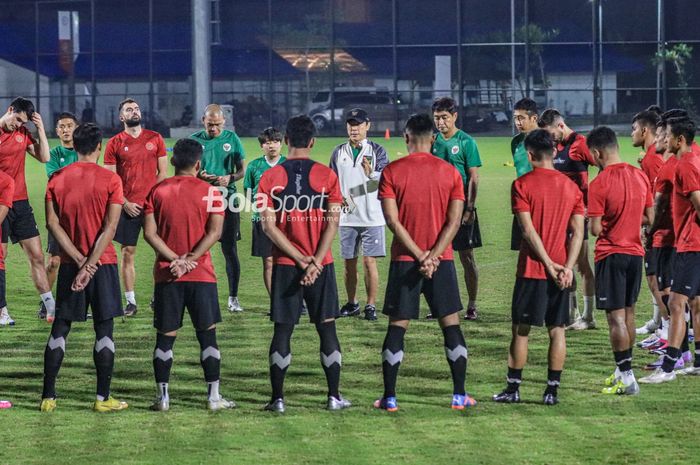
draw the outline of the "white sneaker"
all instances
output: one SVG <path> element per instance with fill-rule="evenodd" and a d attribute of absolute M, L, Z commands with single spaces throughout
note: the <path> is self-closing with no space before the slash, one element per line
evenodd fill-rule
<path fill-rule="evenodd" d="M 235 408 L 236 406 L 235 402 L 227 400 L 220 396 L 218 399 L 214 400 L 209 399 L 207 402 L 207 409 L 211 411 L 215 411 Z"/>
<path fill-rule="evenodd" d="M 595 320 L 587 320 L 582 317 L 578 317 L 574 322 L 565 329 L 570 330 L 580 330 L 595 329 L 596 325 Z"/>
<path fill-rule="evenodd" d="M 647 376 L 640 379 L 639 380 L 640 383 L 649 384 L 659 384 L 676 380 L 676 373 L 672 371 L 668 373 L 664 372 L 661 368 L 657 368 L 652 374 Z"/>
<path fill-rule="evenodd" d="M 15 325 L 15 321 L 11 318 L 8 311 L 6 307 L 1 310 L 0 311 L 0 326 L 13 326 Z"/>
<path fill-rule="evenodd" d="M 679 370 L 676 370 L 676 374 L 681 375 L 691 375 L 700 376 L 700 367 L 699 367 L 690 366 Z"/>
<path fill-rule="evenodd" d="M 228 304 L 228 310 L 231 312 L 243 312 L 243 308 L 241 306 L 239 302 L 238 297 L 229 297 Z"/>
<path fill-rule="evenodd" d="M 639 335 L 649 334 L 652 333 L 658 329 L 659 327 L 658 323 L 653 319 L 651 319 L 648 321 L 642 326 L 636 329 L 636 334 Z"/>

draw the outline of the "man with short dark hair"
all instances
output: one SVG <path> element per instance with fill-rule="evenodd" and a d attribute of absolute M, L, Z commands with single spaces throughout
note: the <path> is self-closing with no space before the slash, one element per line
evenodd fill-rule
<path fill-rule="evenodd" d="M 243 185 L 247 198 L 254 204 L 261 176 L 269 169 L 287 160 L 281 153 L 282 134 L 276 128 L 270 127 L 262 131 L 258 136 L 258 141 L 263 152 L 262 156 L 250 162 L 246 168 Z M 263 266 L 263 281 L 269 297 L 270 296 L 273 261 L 272 252 L 273 244 L 263 230 L 260 213 L 254 207 L 252 215 L 252 256 L 262 258 Z"/>
<path fill-rule="evenodd" d="M 520 403 L 519 387 L 522 381 L 522 372 L 527 361 L 530 326 L 547 326 L 549 341 L 547 386 L 543 395 L 543 404 L 548 405 L 558 404 L 558 392 L 566 354 L 565 327 L 568 317 L 569 288 L 573 281 L 573 267 L 577 259 L 583 236 L 583 224 L 585 211 L 580 190 L 569 178 L 554 169 L 553 160 L 556 153 L 555 145 L 550 135 L 544 130 L 538 129 L 529 133 L 523 141 L 533 170 L 521 176 L 513 182 L 511 192 L 512 208 L 518 219 L 523 233 L 512 300 L 512 336 L 508 360 L 507 386 L 502 392 L 493 396 L 493 401 L 501 403 Z M 572 232 L 571 240 L 567 240 L 567 230 Z"/>
<path fill-rule="evenodd" d="M 340 215 L 339 230 L 341 254 L 345 263 L 345 284 L 348 300 L 341 310 L 341 316 L 354 316 L 360 314 L 360 307 L 357 297 L 358 274 L 357 265 L 360 248 L 362 248 L 365 287 L 367 294 L 367 304 L 364 308 L 364 320 L 376 321 L 376 299 L 379 283 L 379 275 L 377 267 L 377 257 L 385 257 L 385 222 L 377 195 L 380 175 L 388 161 L 386 150 L 376 142 L 366 139 L 371 125 L 367 112 L 359 107 L 349 110 L 346 116 L 346 126 L 348 137 L 348 142 L 338 145 L 331 155 L 330 166 L 338 176 L 345 207 Z"/>
<path fill-rule="evenodd" d="M 586 145 L 585 137 L 575 132 L 566 124 L 563 116 L 557 109 L 547 109 L 540 116 L 538 120 L 538 126 L 548 131 L 557 145 L 557 153 L 553 161 L 555 169 L 565 174 L 576 183 L 583 194 L 584 205 L 587 206 L 588 196 L 588 166 L 596 166 Z M 578 306 L 575 292 L 570 292 L 570 314 L 568 330 L 577 330 L 594 329 L 596 326 L 593 314 L 595 291 L 595 277 L 588 258 L 588 229 L 584 226 L 584 238 L 577 266 L 583 282 L 583 314 L 578 313 Z"/>
<path fill-rule="evenodd" d="M 700 255 L 700 151 L 694 143 L 696 131 L 695 123 L 686 117 L 668 119 L 666 133 L 668 148 L 678 159 L 674 180 L 671 209 L 673 217 L 676 253 L 673 264 L 670 298 L 668 302 L 670 314 L 670 325 L 668 337 L 668 345 L 662 366 L 649 376 L 642 378 L 640 382 L 655 384 L 673 381 L 676 377 L 674 369 L 681 357 L 681 344 L 686 332 L 684 314 L 686 306 L 690 306 L 694 328 L 700 328 Z M 700 342 L 696 338 L 695 347 L 696 354 L 694 366 L 681 370 L 683 374 L 700 375 Z"/>
<path fill-rule="evenodd" d="M 44 305 L 53 316 L 55 309 L 55 301 L 47 279 L 44 259 L 39 232 L 32 208 L 29 203 L 25 175 L 26 154 L 30 155 L 45 164 L 49 159 L 49 146 L 41 115 L 36 111 L 33 103 L 29 100 L 18 96 L 12 101 L 7 110 L 0 118 L 0 169 L 11 177 L 15 183 L 12 205 L 3 223 L 2 232 L 2 244 L 4 256 L 7 256 L 9 238 L 13 244 L 19 243 L 28 258 L 32 279 Z M 0 326 L 14 325 L 14 321 L 5 307 L 0 312 Z M 38 138 L 34 138 L 25 126 L 30 121 L 35 125 Z"/>
<path fill-rule="evenodd" d="M 511 141 L 511 151 L 513 158 L 513 162 L 516 172 L 516 177 L 518 178 L 532 170 L 532 166 L 529 160 L 528 154 L 525 148 L 524 141 L 528 134 L 538 128 L 537 122 L 538 118 L 537 103 L 526 96 L 514 104 L 513 111 L 513 121 L 518 133 Z M 519 251 L 522 240 L 522 231 L 516 215 L 514 214 L 511 231 L 511 250 Z"/>
<path fill-rule="evenodd" d="M 419 318 L 420 294 L 425 296 L 431 313 L 438 321 L 443 333 L 445 351 L 453 382 L 453 393 L 451 408 L 459 410 L 476 405 L 476 401 L 464 390 L 468 355 L 467 347 L 460 325 L 459 312 L 462 306 L 453 258 L 452 243 L 464 214 L 464 189 L 462 176 L 454 167 L 429 153 L 434 141 L 432 121 L 429 114 L 415 114 L 406 121 L 404 136 L 409 155 L 391 163 L 384 169 L 379 188 L 379 195 L 387 225 L 394 235 L 391 251 L 391 261 L 383 311 L 390 319 L 382 349 L 383 396 L 374 403 L 374 407 L 392 412 L 397 410 L 396 383 L 404 352 L 404 338 L 410 321 Z"/>
<path fill-rule="evenodd" d="M 202 121 L 204 129 L 189 136 L 200 143 L 204 149 L 199 177 L 214 186 L 220 187 L 227 192 L 227 208 L 220 242 L 225 261 L 229 292 L 228 303 L 228 311 L 233 312 L 243 312 L 238 297 L 240 277 L 240 262 L 238 256 L 237 241 L 241 240 L 239 202 L 235 182 L 243 178 L 245 173 L 245 154 L 240 140 L 235 132 L 224 128 L 226 122 L 222 108 L 216 104 L 210 104 L 204 110 Z"/>
<path fill-rule="evenodd" d="M 480 230 L 475 202 L 477 195 L 479 178 L 478 169 L 481 165 L 481 161 L 478 148 L 474 139 L 465 132 L 457 128 L 456 123 L 458 116 L 456 103 L 452 98 L 444 97 L 435 100 L 432 106 L 432 114 L 438 133 L 432 148 L 432 153 L 453 165 L 459 172 L 463 181 L 463 187 L 466 199 L 460 227 L 453 241 L 452 247 L 457 251 L 464 269 L 464 279 L 469 299 L 465 316 L 466 320 L 476 320 L 478 316 L 476 300 L 478 292 L 478 270 L 473 250 L 482 246 Z"/>
<path fill-rule="evenodd" d="M 635 395 L 639 393 L 639 387 L 632 369 L 632 352 L 635 336 L 634 312 L 641 285 L 644 251 L 640 234 L 641 226 L 652 224 L 654 213 L 650 182 L 642 171 L 622 161 L 619 154 L 619 146 L 613 129 L 603 126 L 590 131 L 586 142 L 601 171 L 590 184 L 588 214 L 591 232 L 597 238 L 595 246 L 596 308 L 605 310 L 610 333 L 610 339 L 616 367 L 613 382 L 601 391 L 605 394 L 622 395 Z"/>
<path fill-rule="evenodd" d="M 167 177 L 167 163 L 165 143 L 160 134 L 142 127 L 142 117 L 140 107 L 135 100 L 129 98 L 122 101 L 119 106 L 119 118 L 125 129 L 110 139 L 105 150 L 104 159 L 104 167 L 118 174 L 124 186 L 124 204 L 115 237 L 115 241 L 121 244 L 121 271 L 127 305 L 124 310 L 124 315 L 128 317 L 137 314 L 137 305 L 135 293 L 135 283 L 136 279 L 135 262 L 136 248 L 143 224 L 143 204 L 152 187 Z"/>
<path fill-rule="evenodd" d="M 91 122 L 77 127 L 73 136 L 74 147 L 78 155 L 78 161 L 55 173 L 48 182 L 46 196 L 46 215 L 48 228 L 58 241 L 61 251 L 61 263 L 58 274 L 56 315 L 44 354 L 44 378 L 42 400 L 40 406 L 41 412 L 50 412 L 56 409 L 56 379 L 64 357 L 67 337 L 73 322 L 86 321 L 88 306 L 92 309 L 95 340 L 93 355 L 97 373 L 97 390 L 94 411 L 111 412 L 126 409 L 128 405 L 115 399 L 109 394 L 115 355 L 113 336 L 113 318 L 122 315 L 116 253 L 112 244 L 123 203 L 122 183 L 118 175 L 96 164 L 102 149 L 102 131 Z"/>
<path fill-rule="evenodd" d="M 73 147 L 73 132 L 78 125 L 78 121 L 75 115 L 69 112 L 62 112 L 57 117 L 55 130 L 61 144 L 50 150 L 50 158 L 46 165 L 46 172 L 49 179 L 58 170 L 78 160 L 77 155 Z M 49 259 L 46 267 L 49 288 L 53 288 L 57 275 L 60 264 L 60 249 L 57 242 L 49 230 L 47 240 L 47 247 L 46 251 L 49 255 Z M 42 300 L 38 314 L 39 319 L 46 319 L 46 308 Z"/>
<path fill-rule="evenodd" d="M 181 139 L 174 145 L 171 163 L 175 168 L 175 176 L 162 181 L 152 188 L 144 205 L 144 237 L 157 254 L 154 270 L 154 326 L 157 330 L 156 345 L 154 349 L 153 364 L 158 395 L 150 409 L 157 411 L 168 411 L 170 406 L 169 387 L 170 370 L 173 363 L 173 347 L 178 331 L 181 327 L 186 307 L 192 321 L 200 347 L 200 359 L 208 391 L 207 408 L 212 411 L 233 408 L 236 404 L 222 397 L 219 392 L 221 357 L 216 336 L 216 325 L 221 319 L 215 274 L 209 250 L 218 240 L 222 231 L 224 206 L 222 194 L 197 177 L 201 164 L 202 146 L 192 139 Z"/>
<path fill-rule="evenodd" d="M 350 407 L 351 403 L 340 395 L 339 388 L 342 357 L 334 320 L 339 316 L 338 298 L 331 246 L 338 227 L 338 220 L 342 199 L 337 176 L 331 169 L 308 158 L 315 142 L 315 127 L 309 116 L 301 115 L 288 119 L 285 135 L 285 142 L 289 148 L 287 161 L 266 171 L 259 181 L 257 201 L 263 220 L 263 229 L 274 245 L 273 252 L 274 262 L 272 276 L 270 318 L 274 323 L 274 332 L 269 351 L 270 375 L 272 390 L 271 400 L 263 409 L 280 413 L 285 411 L 283 384 L 287 370 L 291 363 L 291 336 L 302 312 L 303 300 L 307 303 L 309 318 L 315 325 L 320 338 L 320 356 L 328 387 L 327 410 L 340 410 Z"/>

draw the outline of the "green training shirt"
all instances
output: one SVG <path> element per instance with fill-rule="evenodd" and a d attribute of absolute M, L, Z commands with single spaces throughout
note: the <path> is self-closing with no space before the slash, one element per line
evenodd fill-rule
<path fill-rule="evenodd" d="M 528 157 L 528 155 L 524 145 L 524 140 L 527 134 L 523 133 L 520 133 L 513 138 L 511 142 L 511 150 L 516 171 L 516 176 L 519 177 L 529 172 L 533 169 Z"/>
<path fill-rule="evenodd" d="M 48 178 L 56 171 L 77 161 L 77 154 L 73 148 L 68 149 L 62 146 L 57 146 L 50 150 L 50 158 L 45 167 Z"/>
<path fill-rule="evenodd" d="M 189 136 L 198 142 L 202 145 L 204 150 L 201 161 L 201 169 L 210 174 L 218 176 L 223 176 L 236 173 L 236 164 L 242 164 L 245 157 L 243 147 L 239 138 L 233 131 L 225 130 L 217 137 L 212 139 L 204 129 Z M 237 192 L 235 184 L 232 180 L 227 187 L 229 196 Z"/>
<path fill-rule="evenodd" d="M 248 164 L 244 178 L 243 185 L 244 191 L 251 191 L 249 199 L 253 200 L 258 188 L 259 182 L 264 172 L 273 167 L 285 161 L 286 157 L 282 156 L 278 157 L 277 162 L 271 166 L 264 155 L 253 160 Z M 259 220 L 260 216 L 257 211 L 253 211 L 252 216 L 252 220 L 255 221 Z"/>
<path fill-rule="evenodd" d="M 463 180 L 466 194 L 468 184 L 470 179 L 468 169 L 483 166 L 480 157 L 477 145 L 474 139 L 462 130 L 458 130 L 449 140 L 445 140 L 442 134 L 438 133 L 437 137 L 433 145 L 432 151 L 433 155 L 443 159 L 453 165 L 459 172 Z"/>

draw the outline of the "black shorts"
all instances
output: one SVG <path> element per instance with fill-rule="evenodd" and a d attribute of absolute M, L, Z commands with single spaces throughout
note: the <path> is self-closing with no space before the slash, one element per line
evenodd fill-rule
<path fill-rule="evenodd" d="M 659 248 L 652 247 L 645 251 L 644 261 L 645 275 L 648 276 L 655 276 L 657 273 L 658 256 L 659 252 Z"/>
<path fill-rule="evenodd" d="M 511 230 L 511 242 L 510 249 L 514 251 L 519 251 L 521 246 L 522 241 L 524 240 L 521 227 L 518 220 L 517 216 L 514 215 Z"/>
<path fill-rule="evenodd" d="M 72 321 L 86 321 L 88 306 L 92 309 L 93 320 L 97 322 L 107 320 L 124 315 L 121 304 L 121 294 L 118 269 L 116 264 L 100 265 L 97 271 L 83 291 L 75 292 L 71 290 L 72 283 L 79 270 L 77 265 L 69 263 L 62 263 L 59 268 L 57 283 L 56 308 L 56 318 Z"/>
<path fill-rule="evenodd" d="M 47 245 L 46 252 L 51 256 L 60 256 L 60 246 L 54 235 L 48 230 L 47 239 Z"/>
<path fill-rule="evenodd" d="M 339 316 L 339 304 L 337 287 L 333 262 L 324 266 L 322 271 L 313 285 L 307 287 L 300 284 L 304 272 L 295 266 L 274 264 L 272 272 L 270 315 L 270 320 L 276 323 L 297 324 L 301 316 L 303 303 L 306 302 L 310 322 L 317 323 Z"/>
<path fill-rule="evenodd" d="M 656 276 L 659 290 L 671 288 L 673 267 L 675 255 L 675 249 L 672 247 L 664 247 L 662 248 L 658 248 L 656 270 Z"/>
<path fill-rule="evenodd" d="M 272 242 L 264 232 L 262 226 L 262 221 L 257 220 L 253 220 L 252 225 L 252 256 L 266 258 L 272 256 L 272 252 L 273 246 Z"/>
<path fill-rule="evenodd" d="M 551 279 L 543 279 L 523 278 L 517 277 L 515 283 L 512 298 L 511 316 L 513 324 L 519 324 L 535 326 L 562 326 L 568 323 L 569 317 L 569 290 L 562 290 Z"/>
<path fill-rule="evenodd" d="M 241 240 L 240 227 L 240 213 L 236 211 L 232 211 L 229 209 L 225 210 L 224 222 L 221 237 L 219 241 L 223 243 L 239 241 Z"/>
<path fill-rule="evenodd" d="M 637 301 L 641 286 L 643 263 L 643 257 L 625 254 L 612 254 L 595 263 L 596 308 L 602 310 L 615 310 L 633 306 Z"/>
<path fill-rule="evenodd" d="M 474 221 L 470 224 L 461 225 L 456 234 L 452 242 L 453 249 L 457 251 L 465 250 L 482 247 L 482 242 L 478 218 L 476 208 L 474 211 Z"/>
<path fill-rule="evenodd" d="M 216 283 L 198 282 L 169 282 L 169 283 L 155 283 L 153 307 L 154 311 L 154 326 L 159 332 L 165 333 L 182 328 L 185 307 L 187 309 L 193 325 L 197 331 L 205 330 L 211 326 L 222 321 Z"/>
<path fill-rule="evenodd" d="M 683 252 L 675 254 L 672 273 L 671 290 L 672 292 L 684 295 L 690 298 L 700 295 L 700 252 Z"/>
<path fill-rule="evenodd" d="M 441 261 L 431 280 L 426 278 L 420 273 L 418 262 L 392 261 L 390 265 L 384 304 L 383 313 L 395 319 L 419 319 L 420 293 L 424 295 L 433 316 L 439 318 L 461 311 L 463 308 L 460 296 L 455 266 L 452 260 Z"/>
<path fill-rule="evenodd" d="M 7 304 L 6 297 L 6 281 L 5 270 L 0 270 L 0 308 L 4 308 Z"/>
<path fill-rule="evenodd" d="M 12 208 L 8 212 L 6 217 L 2 224 L 2 243 L 8 243 L 8 238 L 14 244 L 24 240 L 39 236 L 39 230 L 29 201 L 25 199 L 13 202 Z"/>
<path fill-rule="evenodd" d="M 136 246 L 143 226 L 143 214 L 133 217 L 122 211 L 117 228 L 115 233 L 114 240 L 123 246 Z"/>

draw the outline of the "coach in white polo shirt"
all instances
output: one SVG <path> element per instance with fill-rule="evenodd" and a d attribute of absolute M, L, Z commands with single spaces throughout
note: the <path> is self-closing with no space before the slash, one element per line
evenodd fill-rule
<path fill-rule="evenodd" d="M 372 321 L 377 320 L 375 302 L 379 281 L 376 258 L 385 256 L 385 223 L 380 202 L 377 197 L 380 173 L 389 162 L 385 148 L 366 138 L 371 124 L 367 112 L 356 107 L 346 114 L 347 142 L 336 147 L 331 155 L 330 166 L 338 175 L 341 191 L 344 198 L 344 208 L 341 214 L 339 233 L 341 244 L 341 254 L 345 262 L 345 285 L 349 301 L 341 309 L 341 316 L 354 316 L 360 314 L 360 306 L 357 297 L 358 272 L 357 268 L 358 256 L 361 248 L 365 271 L 364 278 L 367 295 L 367 303 L 364 309 L 364 319 Z"/>

